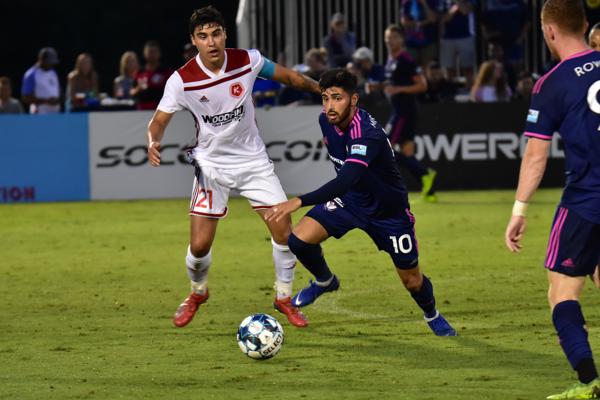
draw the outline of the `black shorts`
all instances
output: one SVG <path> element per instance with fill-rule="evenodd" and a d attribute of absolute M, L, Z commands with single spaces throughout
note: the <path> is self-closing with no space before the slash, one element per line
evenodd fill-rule
<path fill-rule="evenodd" d="M 367 233 L 379 249 L 388 253 L 396 267 L 400 269 L 410 269 L 418 266 L 418 244 L 415 236 L 414 225 L 414 217 L 407 207 L 398 217 L 379 219 L 375 219 L 364 214 L 359 207 L 336 198 L 332 201 L 314 207 L 305 215 L 320 223 L 330 235 L 338 239 L 354 228 L 358 228 Z"/>
<path fill-rule="evenodd" d="M 414 141 L 416 126 L 416 119 L 414 115 L 399 115 L 393 114 L 386 126 L 386 130 L 389 140 L 392 145 L 406 143 L 404 142 Z"/>
<path fill-rule="evenodd" d="M 596 265 L 600 262 L 600 224 L 595 224 L 587 220 L 582 218 L 573 211 L 565 207 L 559 206 L 553 221 L 547 252 L 545 263 L 545 267 L 549 270 L 571 276 L 585 276 L 593 273 Z"/>

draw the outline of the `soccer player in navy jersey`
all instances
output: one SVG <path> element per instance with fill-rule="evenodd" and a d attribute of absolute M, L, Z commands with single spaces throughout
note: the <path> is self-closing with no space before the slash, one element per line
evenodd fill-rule
<path fill-rule="evenodd" d="M 265 213 L 266 221 L 276 221 L 287 217 L 302 206 L 314 206 L 294 228 L 288 239 L 289 248 L 316 279 L 296 294 L 292 300 L 294 306 L 303 307 L 313 303 L 320 295 L 339 289 L 339 280 L 330 270 L 324 258 L 320 243 L 332 236 L 339 239 L 355 227 L 361 229 L 369 235 L 377 247 L 390 255 L 402 282 L 418 305 L 423 310 L 425 319 L 434 333 L 439 336 L 456 336 L 456 332 L 437 310 L 431 281 L 421 273 L 418 263 L 418 251 L 414 228 L 414 218 L 410 210 L 406 188 L 402 179 L 390 144 L 383 129 L 369 113 L 357 107 L 356 79 L 348 70 L 334 69 L 323 74 L 319 82 L 324 110 L 319 117 L 324 142 L 337 174 L 336 178 L 314 191 L 276 205 Z"/>
<path fill-rule="evenodd" d="M 598 95 L 600 91 L 600 54 L 587 46 L 584 39 L 587 23 L 581 0 L 547 0 L 542 8 L 541 17 L 543 35 L 551 54 L 560 62 L 536 83 L 533 90 L 530 110 L 528 111 L 525 135 L 529 138 L 523 158 L 513 212 L 505 234 L 506 245 L 513 252 L 521 251 L 521 240 L 525 231 L 527 205 L 537 188 L 544 173 L 552 136 L 558 131 L 564 143 L 566 163 L 566 185 L 552 225 L 545 264 L 549 281 L 548 299 L 552 312 L 552 319 L 562 348 L 572 368 L 577 371 L 579 382 L 561 393 L 547 397 L 551 399 L 586 399 L 600 397 L 600 383 L 588 339 L 588 333 L 579 302 L 579 298 L 587 275 L 592 275 L 600 257 L 600 104 Z"/>

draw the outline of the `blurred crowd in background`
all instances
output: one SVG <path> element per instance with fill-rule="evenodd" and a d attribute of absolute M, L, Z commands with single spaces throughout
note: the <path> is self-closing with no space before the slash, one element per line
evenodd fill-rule
<path fill-rule="evenodd" d="M 318 80 L 321 74 L 330 67 L 345 67 L 356 76 L 359 84 L 360 105 L 371 112 L 393 104 L 393 99 L 399 93 L 391 93 L 386 87 L 405 83 L 408 87 L 425 81 L 421 88 L 410 94 L 421 103 L 454 102 L 505 102 L 513 100 L 528 100 L 533 86 L 539 75 L 524 68 L 523 55 L 523 42 L 531 27 L 532 16 L 522 0 L 490 0 L 480 20 L 483 39 L 488 51 L 480 65 L 476 65 L 476 51 L 474 7 L 473 0 L 402 0 L 401 18 L 398 24 L 382 28 L 381 34 L 388 51 L 388 61 L 385 66 L 376 63 L 371 49 L 361 46 L 343 14 L 337 12 L 331 16 L 329 34 L 323 38 L 321 47 L 307 50 L 302 64 L 287 65 L 284 53 L 279 54 L 275 61 Z M 14 93 L 11 79 L 5 76 L 0 77 L 0 113 L 23 113 L 40 114 L 99 110 L 154 110 L 161 98 L 165 83 L 175 69 L 161 63 L 161 47 L 158 41 L 147 41 L 141 52 L 141 59 L 135 51 L 125 51 L 118 62 L 119 75 L 115 77 L 99 76 L 94 67 L 95 61 L 91 53 L 80 53 L 73 62 L 73 68 L 66 78 L 66 88 L 61 86 L 55 67 L 66 60 L 60 60 L 58 51 L 50 46 L 42 48 L 34 65 L 25 72 L 20 83 L 21 93 Z M 302 93 L 274 82 L 258 79 L 253 91 L 257 107 L 289 106 L 322 103 L 319 95 Z M 197 55 L 197 49 L 189 42 L 181 51 L 181 65 Z M 600 28 L 598 23 L 589 30 L 590 46 L 596 49 L 600 46 Z M 107 79 L 112 80 L 112 93 L 102 93 L 98 87 Z"/>

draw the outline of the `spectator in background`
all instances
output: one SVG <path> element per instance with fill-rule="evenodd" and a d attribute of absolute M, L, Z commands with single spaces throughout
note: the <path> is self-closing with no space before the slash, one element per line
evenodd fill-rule
<path fill-rule="evenodd" d="M 438 58 L 438 26 L 439 16 L 437 12 L 440 7 L 440 0 L 402 0 L 401 15 L 401 23 L 405 27 L 406 35 L 406 44 L 409 52 L 420 66 L 425 67 L 432 60 Z"/>
<path fill-rule="evenodd" d="M 88 53 L 82 53 L 77 56 L 74 68 L 68 75 L 67 84 L 67 92 L 66 107 L 67 111 L 96 104 L 98 103 L 99 86 L 97 73 L 94 69 L 92 56 Z"/>
<path fill-rule="evenodd" d="M 485 3 L 485 9 L 482 16 L 482 31 L 485 39 L 498 41 L 503 48 L 506 59 L 518 67 L 522 66 L 524 53 L 523 42 L 530 28 L 531 13 L 523 0 L 487 0 Z"/>
<path fill-rule="evenodd" d="M 517 82 L 517 71 L 514 65 L 510 62 L 505 59 L 505 54 L 504 49 L 501 44 L 499 40 L 492 40 L 488 42 L 488 59 L 497 62 L 502 65 L 508 84 L 512 91 L 514 92 Z"/>
<path fill-rule="evenodd" d="M 534 75 L 528 72 L 524 71 L 519 75 L 517 82 L 515 93 L 513 97 L 516 100 L 522 100 L 528 103 L 530 102 L 531 94 L 536 80 Z"/>
<path fill-rule="evenodd" d="M 138 98 L 138 109 L 143 110 L 155 110 L 161 98 L 167 81 L 172 72 L 170 69 L 166 68 L 161 65 L 161 52 L 160 45 L 155 41 L 148 41 L 145 45 L 143 50 L 144 58 L 146 63 L 143 70 L 139 71 L 136 78 L 136 86 L 131 93 Z"/>
<path fill-rule="evenodd" d="M 427 91 L 419 95 L 419 101 L 423 103 L 436 103 L 450 101 L 454 100 L 458 87 L 455 83 L 447 79 L 445 72 L 437 61 L 431 61 L 425 69 L 425 75 L 427 82 Z"/>
<path fill-rule="evenodd" d="M 418 66 L 406 50 L 404 30 L 401 26 L 393 24 L 386 28 L 384 38 L 389 54 L 386 66 L 386 84 L 384 90 L 385 94 L 389 97 L 393 112 L 386 129 L 391 144 L 394 150 L 399 166 L 405 168 L 422 183 L 422 196 L 425 201 L 436 202 L 437 198 L 434 193 L 433 185 L 436 174 L 434 170 L 425 168 L 415 157 L 415 145 L 417 104 L 416 99 L 418 94 L 425 92 L 427 88 L 425 78 L 422 73 L 422 69 Z"/>
<path fill-rule="evenodd" d="M 304 63 L 293 68 L 317 81 L 319 80 L 322 73 L 326 71 L 327 67 L 327 54 L 324 49 L 314 48 L 310 48 L 305 55 Z M 280 105 L 301 104 L 322 104 L 321 94 L 301 92 L 289 87 L 285 87 L 281 92 L 279 99 Z"/>
<path fill-rule="evenodd" d="M 37 114 L 60 113 L 60 85 L 58 77 L 54 68 L 59 62 L 58 55 L 55 49 L 51 47 L 45 47 L 40 50 L 38 54 L 38 59 L 35 65 L 28 69 L 24 75 L 22 86 L 22 99 L 24 103 L 29 104 L 29 112 L 32 114 Z"/>
<path fill-rule="evenodd" d="M 335 67 L 345 68 L 348 62 L 352 61 L 352 55 L 356 49 L 356 38 L 353 32 L 348 31 L 346 19 L 344 15 L 338 12 L 332 16 L 330 24 L 331 29 L 330 34 L 323 39 L 323 46 L 327 52 L 330 68 L 337 68 Z"/>
<path fill-rule="evenodd" d="M 132 91 L 136 83 L 136 78 L 140 67 L 138 58 L 136 53 L 132 51 L 126 51 L 121 57 L 119 67 L 120 75 L 114 79 L 113 86 L 113 97 L 119 99 L 130 99 L 132 96 Z"/>
<path fill-rule="evenodd" d="M 475 29 L 474 0 L 442 0 L 441 10 L 442 14 L 441 20 L 442 24 L 442 35 L 440 43 L 440 60 L 442 67 L 447 70 L 449 79 L 453 80 L 458 76 L 465 76 L 468 87 L 472 79 L 475 62 Z"/>
<path fill-rule="evenodd" d="M 198 51 L 196 47 L 191 43 L 185 43 L 183 51 L 182 56 L 184 64 L 188 62 L 191 59 L 195 57 L 198 53 Z"/>
<path fill-rule="evenodd" d="M 600 23 L 596 23 L 590 30 L 588 38 L 588 43 L 591 48 L 597 51 L 600 51 Z"/>
<path fill-rule="evenodd" d="M 357 92 L 359 96 L 358 107 L 363 108 L 376 118 L 376 120 L 381 120 L 389 115 L 389 103 L 383 92 L 385 77 L 385 70 L 383 66 L 374 62 L 373 52 L 368 47 L 361 47 L 354 52 L 353 57 L 353 61 L 347 65 L 347 70 L 357 77 Z"/>
<path fill-rule="evenodd" d="M 16 114 L 23 113 L 23 108 L 21 104 L 17 99 L 12 97 L 12 86 L 10 78 L 3 76 L 5 77 L 0 77 L 0 114 Z"/>
<path fill-rule="evenodd" d="M 495 61 L 485 61 L 480 67 L 479 72 L 471 89 L 471 101 L 478 102 L 488 102 L 509 101 L 512 94 L 510 89 L 507 84 L 502 65 Z"/>

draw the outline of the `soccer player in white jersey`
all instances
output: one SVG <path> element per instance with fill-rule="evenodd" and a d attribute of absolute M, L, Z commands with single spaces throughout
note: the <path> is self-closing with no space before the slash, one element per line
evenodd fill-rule
<path fill-rule="evenodd" d="M 183 327 L 192 320 L 199 306 L 208 299 L 207 274 L 212 261 L 211 249 L 219 219 L 227 215 L 227 203 L 230 190 L 234 189 L 247 199 L 261 217 L 271 206 L 287 200 L 257 128 L 251 91 L 257 77 L 272 79 L 300 90 L 320 93 L 317 82 L 308 77 L 274 63 L 261 55 L 257 50 L 225 49 L 226 33 L 222 16 L 215 7 L 209 6 L 194 11 L 190 19 L 189 28 L 192 43 L 197 47 L 199 54 L 173 73 L 166 85 L 163 97 L 148 127 L 148 156 L 152 166 L 160 166 L 160 143 L 167 125 L 175 112 L 186 109 L 192 113 L 196 126 L 196 144 L 188 153 L 196 168 L 190 208 L 191 230 L 190 241 L 185 260 L 193 291 L 178 308 L 172 320 L 176 326 Z M 308 322 L 304 316 L 290 301 L 296 258 L 286 245 L 291 229 L 291 218 L 277 222 L 272 220 L 266 223 L 271 235 L 276 276 L 274 308 L 286 315 L 290 323 L 299 327 L 306 327 Z"/>

